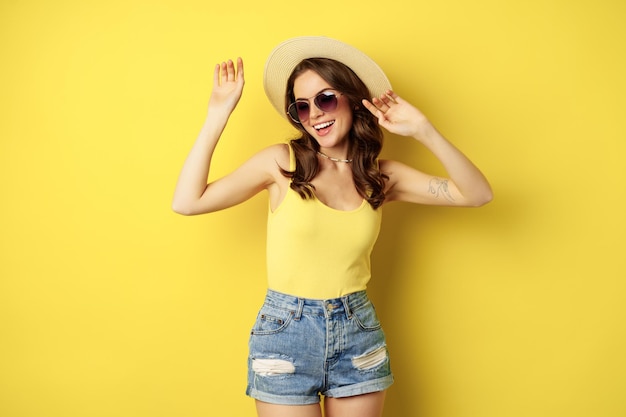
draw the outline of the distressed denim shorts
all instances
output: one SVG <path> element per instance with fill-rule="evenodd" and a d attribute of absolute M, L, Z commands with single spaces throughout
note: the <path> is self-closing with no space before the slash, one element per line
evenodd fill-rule
<path fill-rule="evenodd" d="M 247 395 L 264 402 L 287 405 L 301 405 L 318 403 L 321 395 L 328 397 L 346 397 L 386 390 L 393 382 L 385 337 L 373 306 L 364 291 L 353 293 L 340 298 L 325 300 L 305 299 L 268 290 L 265 301 L 258 315 L 250 336 L 249 347 Z"/>

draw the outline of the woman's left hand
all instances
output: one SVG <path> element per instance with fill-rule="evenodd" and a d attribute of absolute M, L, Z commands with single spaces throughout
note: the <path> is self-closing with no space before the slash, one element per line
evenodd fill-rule
<path fill-rule="evenodd" d="M 417 170 L 393 161 L 385 161 L 385 170 L 389 177 L 389 192 L 385 196 L 391 201 L 402 201 L 427 204 L 464 206 L 479 206 L 491 201 L 493 195 L 489 183 L 477 167 L 459 150 L 438 132 L 423 114 L 419 110 L 390 90 L 371 101 L 363 100 L 364 105 L 378 120 L 379 124 L 392 133 L 400 135 L 413 137 L 429 149 L 442 164 L 448 173 L 449 180 L 424 174 Z"/>
<path fill-rule="evenodd" d="M 374 116 L 378 118 L 379 125 L 392 133 L 404 136 L 412 136 L 419 140 L 423 130 L 431 127 L 430 123 L 424 115 L 419 110 L 390 90 L 378 98 L 373 98 L 371 102 L 367 100 L 363 100 L 363 104 Z"/>

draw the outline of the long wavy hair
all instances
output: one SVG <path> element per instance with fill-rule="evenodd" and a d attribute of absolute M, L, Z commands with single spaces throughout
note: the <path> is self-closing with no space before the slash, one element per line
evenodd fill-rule
<path fill-rule="evenodd" d="M 371 97 L 368 89 L 362 81 L 350 68 L 338 61 L 326 58 L 310 58 L 302 61 L 296 66 L 288 80 L 285 97 L 285 113 L 287 113 L 288 107 L 295 99 L 294 84 L 297 77 L 308 70 L 314 71 L 334 89 L 342 93 L 348 100 L 349 105 L 353 112 L 353 123 L 348 135 L 349 139 L 348 158 L 352 160 L 351 165 L 355 186 L 359 194 L 375 209 L 381 206 L 385 200 L 384 187 L 388 176 L 380 172 L 377 159 L 382 149 L 383 134 L 376 118 L 362 104 L 362 99 Z M 311 182 L 320 170 L 317 152 L 320 148 L 318 143 L 301 125 L 290 120 L 292 124 L 300 133 L 300 137 L 290 141 L 295 156 L 296 164 L 294 171 L 282 170 L 283 175 L 291 179 L 291 187 L 304 199 L 313 198 L 315 187 Z"/>

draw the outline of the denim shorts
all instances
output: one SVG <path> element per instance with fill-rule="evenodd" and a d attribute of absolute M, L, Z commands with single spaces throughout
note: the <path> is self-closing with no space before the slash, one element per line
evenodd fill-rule
<path fill-rule="evenodd" d="M 321 395 L 328 397 L 346 397 L 386 390 L 393 382 L 385 337 L 373 306 L 364 290 L 340 298 L 325 300 L 305 299 L 269 290 L 251 333 L 249 347 L 247 395 L 264 402 L 287 405 L 302 405 L 319 403 Z"/>

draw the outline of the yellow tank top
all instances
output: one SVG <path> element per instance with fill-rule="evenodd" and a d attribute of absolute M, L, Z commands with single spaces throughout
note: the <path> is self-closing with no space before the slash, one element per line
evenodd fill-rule
<path fill-rule="evenodd" d="M 366 200 L 355 210 L 343 211 L 330 208 L 317 199 L 303 199 L 290 187 L 284 199 L 276 209 L 268 213 L 267 236 L 267 252 L 268 286 L 272 290 L 305 298 L 320 299 L 336 298 L 365 289 L 371 276 L 370 256 L 379 233 L 381 221 L 381 209 L 374 210 Z M 290 170 L 295 169 L 295 158 L 290 146 Z"/>

